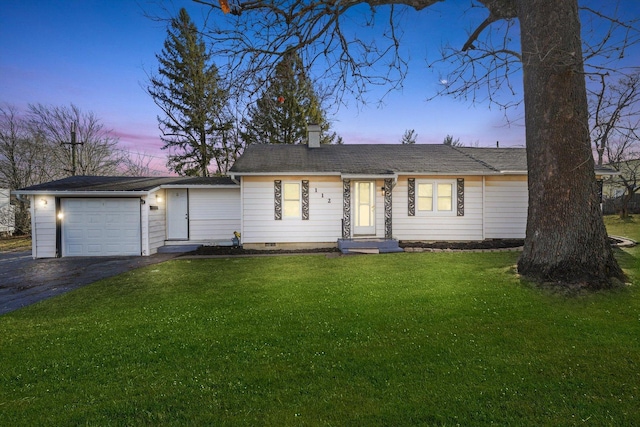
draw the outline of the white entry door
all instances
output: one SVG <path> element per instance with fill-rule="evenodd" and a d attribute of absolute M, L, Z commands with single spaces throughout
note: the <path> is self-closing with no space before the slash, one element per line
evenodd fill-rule
<path fill-rule="evenodd" d="M 354 196 L 355 204 L 354 236 L 375 235 L 376 231 L 375 226 L 375 181 L 355 181 L 355 188 Z"/>
<path fill-rule="evenodd" d="M 189 236 L 188 199 L 188 191 L 185 189 L 167 189 L 167 240 L 187 240 Z"/>

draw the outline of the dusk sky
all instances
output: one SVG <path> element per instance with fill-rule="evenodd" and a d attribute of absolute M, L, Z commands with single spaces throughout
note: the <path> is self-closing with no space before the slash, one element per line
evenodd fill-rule
<path fill-rule="evenodd" d="M 158 69 L 155 54 L 160 52 L 166 36 L 166 24 L 145 17 L 145 13 L 167 16 L 154 0 L 3 0 L 0 12 L 0 103 L 13 105 L 24 111 L 29 104 L 63 105 L 76 104 L 83 112 L 93 111 L 118 139 L 123 149 L 158 156 L 160 166 L 165 162 L 156 117 L 160 111 L 143 89 L 148 73 Z M 426 102 L 437 90 L 441 74 L 436 70 L 427 70 L 425 58 L 436 59 L 440 46 L 448 42 L 455 45 L 465 43 L 468 29 L 479 22 L 471 22 L 462 15 L 469 5 L 469 0 L 450 0 L 407 18 L 403 47 L 412 55 L 409 74 L 403 91 L 389 94 L 381 107 L 375 102 L 368 106 L 342 108 L 332 117 L 334 130 L 348 143 L 398 143 L 405 129 L 415 129 L 419 143 L 440 143 L 449 134 L 467 144 L 494 146 L 498 140 L 501 146 L 524 146 L 524 135 L 520 111 L 511 111 L 508 118 L 516 123 L 507 126 L 503 111 L 483 104 L 476 105 L 447 98 L 439 98 Z M 165 1 L 170 12 L 174 13 L 184 6 L 196 24 L 200 24 L 208 7 L 186 0 Z M 630 13 L 639 14 L 639 0 L 625 0 Z M 381 93 L 373 92 L 367 98 L 376 101 Z"/>

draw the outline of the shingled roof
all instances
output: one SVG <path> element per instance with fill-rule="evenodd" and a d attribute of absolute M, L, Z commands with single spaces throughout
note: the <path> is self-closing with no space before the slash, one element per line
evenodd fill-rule
<path fill-rule="evenodd" d="M 312 173 L 371 175 L 379 175 L 405 173 L 444 174 L 464 174 L 483 175 L 498 174 L 504 171 L 526 173 L 526 154 L 524 148 L 485 148 L 463 149 L 440 144 L 374 144 L 322 145 L 316 148 L 310 148 L 305 145 L 277 145 L 259 144 L 249 146 L 231 169 L 231 175 L 242 175 L 276 173 L 299 174 Z"/>
<path fill-rule="evenodd" d="M 134 177 L 112 176 L 73 176 L 66 178 L 20 189 L 19 192 L 31 192 L 35 191 L 42 192 L 80 191 L 85 192 L 145 192 L 163 186 L 217 186 L 238 185 L 227 177 Z"/>

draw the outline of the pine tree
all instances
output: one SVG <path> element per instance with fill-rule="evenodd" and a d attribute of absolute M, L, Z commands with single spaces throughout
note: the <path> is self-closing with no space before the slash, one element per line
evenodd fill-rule
<path fill-rule="evenodd" d="M 400 140 L 401 144 L 414 144 L 416 143 L 418 134 L 416 133 L 414 129 L 406 129 Z"/>
<path fill-rule="evenodd" d="M 216 154 L 225 151 L 220 147 L 225 141 L 224 135 L 232 125 L 223 113 L 228 99 L 228 93 L 220 87 L 218 69 L 213 63 L 197 28 L 183 7 L 176 18 L 171 20 L 162 52 L 155 57 L 159 60 L 158 76 L 151 76 L 147 91 L 164 113 L 164 117 L 158 116 L 159 127 L 162 133 L 163 149 L 169 151 L 167 166 L 180 175 L 210 176 L 209 164 L 216 159 Z M 221 162 L 217 161 L 218 173 Z"/>
<path fill-rule="evenodd" d="M 453 147 L 463 147 L 464 145 L 460 140 L 459 138 L 454 139 L 452 135 L 448 135 L 443 139 L 443 144 L 446 145 Z"/>
<path fill-rule="evenodd" d="M 300 57 L 294 53 L 288 53 L 276 66 L 275 71 L 267 86 L 255 103 L 248 110 L 247 119 L 243 120 L 244 130 L 242 137 L 246 144 L 264 143 L 277 144 L 296 144 L 305 143 L 307 139 L 307 124 L 311 123 L 321 125 L 321 144 L 341 143 L 341 139 L 334 133 L 329 133 L 330 125 L 321 106 L 312 82 L 307 75 Z"/>

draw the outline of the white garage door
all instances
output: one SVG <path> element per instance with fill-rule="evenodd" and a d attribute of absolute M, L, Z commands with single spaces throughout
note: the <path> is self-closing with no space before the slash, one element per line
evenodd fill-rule
<path fill-rule="evenodd" d="M 102 256 L 125 255 L 141 255 L 140 228 L 140 198 L 118 199 L 104 198 L 80 199 L 70 198 L 61 200 L 61 209 L 63 214 L 62 225 L 62 256 Z"/>

